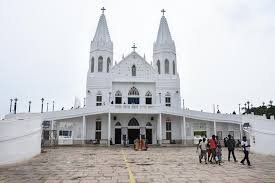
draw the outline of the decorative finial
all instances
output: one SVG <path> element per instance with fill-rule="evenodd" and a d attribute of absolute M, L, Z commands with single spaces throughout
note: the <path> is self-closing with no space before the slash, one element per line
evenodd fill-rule
<path fill-rule="evenodd" d="M 102 11 L 102 13 L 103 15 L 105 10 L 107 10 L 103 7 L 101 9 Z"/>
<path fill-rule="evenodd" d="M 134 52 L 136 48 L 137 48 L 134 42 L 133 45 L 131 48 L 133 48 L 133 50 Z"/>
<path fill-rule="evenodd" d="M 163 9 L 161 11 L 163 15 L 163 17 L 166 11 Z"/>

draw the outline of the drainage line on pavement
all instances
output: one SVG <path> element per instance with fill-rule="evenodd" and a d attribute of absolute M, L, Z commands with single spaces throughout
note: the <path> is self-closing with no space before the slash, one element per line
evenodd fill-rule
<path fill-rule="evenodd" d="M 132 172 L 127 159 L 127 156 L 123 150 L 122 152 L 125 164 L 127 168 L 129 176 L 130 182 L 131 183 L 136 183 L 135 178 Z"/>

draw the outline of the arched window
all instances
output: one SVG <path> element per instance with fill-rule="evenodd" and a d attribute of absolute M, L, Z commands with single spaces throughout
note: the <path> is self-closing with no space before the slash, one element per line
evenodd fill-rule
<path fill-rule="evenodd" d="M 96 106 L 102 106 L 102 94 L 99 90 L 96 95 Z"/>
<path fill-rule="evenodd" d="M 151 92 L 149 91 L 147 91 L 145 95 L 146 96 L 152 96 Z"/>
<path fill-rule="evenodd" d="M 148 123 L 147 121 L 146 126 L 152 126 L 152 125 L 149 121 Z"/>
<path fill-rule="evenodd" d="M 152 95 L 150 91 L 147 91 L 145 95 L 145 104 L 152 104 Z"/>
<path fill-rule="evenodd" d="M 173 75 L 175 75 L 176 71 L 175 65 L 175 61 L 173 61 Z"/>
<path fill-rule="evenodd" d="M 165 106 L 171 107 L 171 96 L 169 92 L 167 92 L 165 96 Z"/>
<path fill-rule="evenodd" d="M 91 62 L 91 71 L 93 74 L 94 70 L 94 57 L 92 57 Z"/>
<path fill-rule="evenodd" d="M 120 122 L 116 122 L 115 126 L 121 126 L 121 123 Z"/>
<path fill-rule="evenodd" d="M 138 96 L 139 94 L 139 92 L 137 88 L 136 87 L 132 87 L 129 91 L 128 94 L 129 96 L 133 95 Z"/>
<path fill-rule="evenodd" d="M 139 126 L 139 124 L 137 120 L 135 119 L 137 118 L 133 118 L 129 121 L 128 126 Z"/>
<path fill-rule="evenodd" d="M 122 96 L 122 93 L 118 90 L 115 94 L 115 96 Z"/>
<path fill-rule="evenodd" d="M 134 64 L 132 67 L 132 76 L 136 76 L 136 66 Z"/>
<path fill-rule="evenodd" d="M 128 104 L 139 104 L 139 90 L 138 92 L 137 88 L 133 87 L 129 90 L 128 95 Z"/>
<path fill-rule="evenodd" d="M 118 90 L 115 94 L 115 104 L 122 104 L 122 93 Z"/>
<path fill-rule="evenodd" d="M 165 74 L 169 74 L 169 60 L 167 59 L 165 59 Z"/>
<path fill-rule="evenodd" d="M 167 118 L 166 121 L 166 140 L 171 140 L 172 138 L 171 122 L 170 118 Z"/>
<path fill-rule="evenodd" d="M 109 73 L 111 64 L 111 61 L 109 57 L 107 59 L 107 73 Z"/>
<path fill-rule="evenodd" d="M 98 59 L 98 72 L 102 72 L 103 70 L 103 58 L 101 55 Z"/>
<path fill-rule="evenodd" d="M 160 61 L 158 59 L 157 64 L 158 74 L 160 74 L 161 73 L 160 68 Z"/>

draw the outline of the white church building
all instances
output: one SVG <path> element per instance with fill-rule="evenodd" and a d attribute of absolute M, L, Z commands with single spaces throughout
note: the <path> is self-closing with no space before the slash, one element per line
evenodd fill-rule
<path fill-rule="evenodd" d="M 87 68 L 86 103 L 84 107 L 68 110 L 46 112 L 39 114 L 28 113 L 15 115 L 40 115 L 43 122 L 49 125 L 49 129 L 57 132 L 58 144 L 111 144 L 123 144 L 124 141 L 130 144 L 137 138 L 146 138 L 149 144 L 193 144 L 195 138 L 201 136 L 205 136 L 209 137 L 216 134 L 221 140 L 230 134 L 236 139 L 240 139 L 242 134 L 242 127 L 243 119 L 242 115 L 219 114 L 188 110 L 181 105 L 180 81 L 177 64 L 176 46 L 170 32 L 166 17 L 164 15 L 161 17 L 156 40 L 153 44 L 153 63 L 150 63 L 136 52 L 136 45 L 132 46 L 134 50 L 117 63 L 113 62 L 113 45 L 107 24 L 103 8 L 94 37 L 91 43 L 90 49 L 89 68 Z"/>
<path fill-rule="evenodd" d="M 243 135 L 247 135 L 251 145 L 251 151 L 266 154 L 275 154 L 274 134 L 275 127 L 274 116 L 269 119 L 264 116 L 233 114 L 210 113 L 185 109 L 181 102 L 179 70 L 177 63 L 176 48 L 169 29 L 165 15 L 161 17 L 157 38 L 153 45 L 153 63 L 148 63 L 145 58 L 136 53 L 136 45 L 132 47 L 133 51 L 117 63 L 113 63 L 113 45 L 109 32 L 103 8 L 94 37 L 91 43 L 89 63 L 87 70 L 86 103 L 83 107 L 78 107 L 80 101 L 76 102 L 75 108 L 68 110 L 53 111 L 41 113 L 18 113 L 14 114 L 10 112 L 0 123 L 0 165 L 18 162 L 28 159 L 40 153 L 42 144 L 51 143 L 48 145 L 73 145 L 100 144 L 104 145 L 129 143 L 133 144 L 134 139 L 139 138 L 147 139 L 149 144 L 168 145 L 166 144 L 192 145 L 203 136 L 211 137 L 214 133 L 221 140 L 230 134 L 236 139 L 241 139 Z M 274 144 L 267 146 L 265 144 Z"/>
<path fill-rule="evenodd" d="M 231 133 L 238 140 L 241 136 L 241 117 L 237 115 L 216 114 L 187 110 L 181 106 L 180 81 L 177 64 L 176 46 L 170 32 L 166 17 L 164 15 L 161 17 L 156 40 L 153 44 L 153 63 L 150 64 L 146 59 L 138 54 L 133 46 L 133 51 L 123 58 L 118 63 L 114 63 L 113 58 L 113 45 L 107 24 L 104 9 L 100 16 L 97 28 L 93 39 L 90 48 L 89 68 L 87 68 L 86 104 L 83 108 L 42 113 L 42 121 L 48 121 L 51 125 L 51 129 L 56 130 L 60 144 L 81 144 L 92 143 L 109 144 L 111 140 L 115 144 L 122 144 L 125 140 L 131 145 L 136 138 L 146 138 L 149 144 L 158 144 L 167 143 L 188 144 L 193 143 L 194 136 L 203 135 L 210 136 L 214 134 L 222 138 Z"/>

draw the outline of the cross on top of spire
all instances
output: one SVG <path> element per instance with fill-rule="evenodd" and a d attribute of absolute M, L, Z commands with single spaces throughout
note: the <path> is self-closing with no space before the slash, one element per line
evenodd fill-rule
<path fill-rule="evenodd" d="M 134 42 L 133 45 L 131 48 L 133 48 L 133 50 L 134 52 L 136 48 L 137 48 Z"/>
<path fill-rule="evenodd" d="M 166 11 L 163 9 L 161 11 L 163 15 L 163 17 Z"/>
<path fill-rule="evenodd" d="M 102 11 L 102 13 L 103 15 L 105 10 L 107 10 L 103 7 L 101 9 Z"/>

